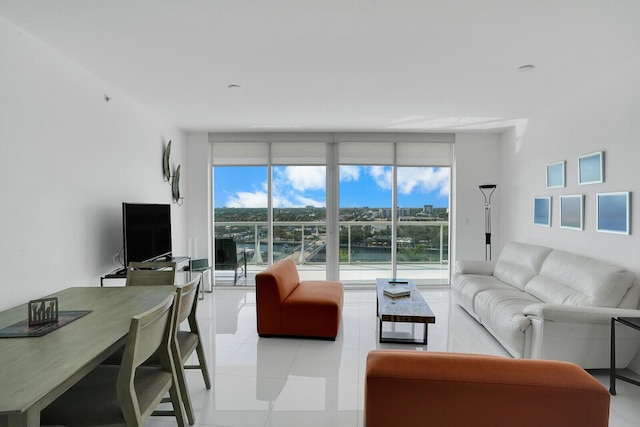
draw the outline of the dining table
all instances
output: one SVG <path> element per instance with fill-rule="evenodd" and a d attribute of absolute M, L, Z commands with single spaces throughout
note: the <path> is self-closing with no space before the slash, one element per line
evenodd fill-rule
<path fill-rule="evenodd" d="M 126 343 L 132 317 L 148 310 L 162 302 L 175 288 L 171 286 L 149 286 L 131 287 L 71 287 L 48 296 L 58 298 L 58 308 L 60 312 L 85 311 L 84 315 L 42 336 L 16 337 L 0 337 L 0 418 L 5 417 L 5 426 L 40 426 L 40 411 L 77 382 L 119 348 Z M 0 312 L 0 330 L 26 320 L 28 303 Z"/>

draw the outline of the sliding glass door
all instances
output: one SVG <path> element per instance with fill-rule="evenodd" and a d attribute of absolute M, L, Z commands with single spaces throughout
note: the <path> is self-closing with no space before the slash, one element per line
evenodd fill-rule
<path fill-rule="evenodd" d="M 213 189 L 214 239 L 232 238 L 236 243 L 237 249 L 245 251 L 248 263 L 256 266 L 265 265 L 268 258 L 267 244 L 268 238 L 268 192 L 266 191 L 268 170 L 266 166 L 219 166 L 213 168 Z"/>
<path fill-rule="evenodd" d="M 447 284 L 448 280 L 450 172 L 450 167 L 398 167 L 396 188 L 398 205 L 396 227 L 396 276 L 412 279 L 423 284 Z"/>
<path fill-rule="evenodd" d="M 378 277 L 392 278 L 392 223 L 391 219 L 392 205 L 392 187 L 391 178 L 393 169 L 389 166 L 341 165 L 339 170 L 340 174 L 340 212 L 339 219 L 340 253 L 340 280 L 353 283 L 374 281 Z"/>
<path fill-rule="evenodd" d="M 273 175 L 272 185 L 273 219 L 273 243 L 272 248 L 274 261 L 286 258 L 294 260 L 299 267 L 301 277 L 320 280 L 326 278 L 326 175 L 325 166 L 295 166 L 276 166 L 272 167 Z"/>

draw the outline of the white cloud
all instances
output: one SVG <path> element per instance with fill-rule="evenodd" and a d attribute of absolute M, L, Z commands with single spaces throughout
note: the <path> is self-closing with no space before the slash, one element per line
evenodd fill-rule
<path fill-rule="evenodd" d="M 399 167 L 397 170 L 397 182 L 399 194 L 410 194 L 414 192 L 425 193 L 436 192 L 441 196 L 449 196 L 450 190 L 450 168 L 418 167 Z M 385 166 L 373 166 L 368 169 L 368 172 L 374 180 L 379 188 L 386 190 L 392 189 L 392 171 L 391 167 Z"/>
<path fill-rule="evenodd" d="M 320 166 L 288 166 L 290 167 L 274 168 L 273 206 L 282 208 L 311 206 L 320 207 L 326 206 L 326 201 L 312 198 L 307 192 L 314 191 L 321 191 L 325 189 L 325 168 Z M 450 192 L 450 168 L 414 167 L 399 167 L 398 172 L 398 190 L 399 194 L 425 193 L 436 192 L 441 196 L 448 197 Z M 230 207 L 263 208 L 267 206 L 267 185 L 264 181 L 260 186 L 261 190 L 239 192 L 229 197 L 226 206 Z M 392 168 L 388 166 L 373 166 L 366 168 L 367 173 L 373 178 L 377 186 L 384 190 L 390 190 L 392 186 Z M 342 181 L 358 181 L 363 167 L 342 165 L 340 169 L 340 177 Z"/>
<path fill-rule="evenodd" d="M 361 168 L 357 166 L 347 165 L 341 165 L 339 168 L 339 178 L 341 182 L 359 181 L 360 176 L 360 172 Z"/>
<path fill-rule="evenodd" d="M 437 191 L 440 196 L 448 196 L 450 192 L 450 170 L 447 168 L 416 167 L 410 168 L 398 168 L 398 192 L 401 194 L 409 194 L 414 192 L 427 193 Z"/>
<path fill-rule="evenodd" d="M 385 166 L 373 166 L 368 168 L 368 172 L 374 180 L 379 188 L 386 190 L 390 190 L 392 187 L 392 171 L 391 167 Z"/>
<path fill-rule="evenodd" d="M 290 186 L 297 191 L 304 192 L 308 190 L 321 190 L 325 189 L 326 183 L 326 170 L 324 166 L 287 166 L 282 172 L 282 177 L 288 181 L 283 184 Z"/>
<path fill-rule="evenodd" d="M 299 207 L 301 206 L 295 203 L 295 202 L 284 196 L 276 194 L 274 194 L 273 199 L 273 207 L 276 208 L 288 208 Z"/>
<path fill-rule="evenodd" d="M 238 192 L 228 198 L 226 205 L 226 207 L 237 208 L 263 208 L 267 207 L 267 193 L 262 191 L 258 191 L 254 192 Z"/>
<path fill-rule="evenodd" d="M 299 195 L 295 197 L 298 206 L 304 206 L 325 207 L 326 204 L 324 200 L 320 201 L 300 195 Z"/>
<path fill-rule="evenodd" d="M 322 207 L 326 205 L 325 199 L 317 200 L 310 197 L 306 192 L 325 190 L 325 168 L 313 166 L 292 166 L 288 167 L 274 167 L 273 188 L 273 206 L 279 208 L 289 208 L 309 206 Z M 261 182 L 257 191 L 240 191 L 228 197 L 225 206 L 237 208 L 266 208 L 268 199 L 267 182 Z"/>

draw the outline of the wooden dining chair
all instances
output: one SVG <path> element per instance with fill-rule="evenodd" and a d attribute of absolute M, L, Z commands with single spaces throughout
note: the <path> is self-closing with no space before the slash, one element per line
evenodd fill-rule
<path fill-rule="evenodd" d="M 204 299 L 204 284 L 205 282 L 204 278 L 205 273 L 209 273 L 208 284 L 209 282 L 209 290 L 206 292 L 212 292 L 212 268 L 209 264 L 209 258 L 203 258 L 201 259 L 192 259 L 190 265 L 190 269 L 191 273 L 202 273 L 202 282 L 200 286 L 200 299 Z"/>
<path fill-rule="evenodd" d="M 173 343 L 175 347 L 172 352 L 176 358 L 175 362 L 180 390 L 188 420 L 191 425 L 195 422 L 195 418 L 187 385 L 184 370 L 189 369 L 201 369 L 206 389 L 211 389 L 211 384 L 204 349 L 196 316 L 199 289 L 202 284 L 200 273 L 196 278 L 184 285 L 177 287 L 177 300 Z M 197 364 L 186 364 L 195 349 L 197 357 Z M 184 321 L 188 322 L 189 330 L 181 330 L 180 326 Z"/>
<path fill-rule="evenodd" d="M 171 354 L 174 358 L 174 364 L 176 368 L 177 381 L 188 422 L 192 425 L 195 423 L 195 417 L 186 380 L 185 369 L 201 369 L 206 388 L 210 390 L 211 386 L 204 350 L 196 317 L 199 287 L 201 286 L 201 277 L 199 273 L 196 278 L 185 284 L 176 287 L 176 312 L 174 318 L 173 335 L 170 345 Z M 154 411 L 153 415 L 164 416 L 172 416 L 174 411 Z M 186 364 L 195 349 L 198 364 Z M 145 364 L 156 365 L 160 362 L 156 356 L 152 356 Z M 189 326 L 189 330 L 181 330 L 181 326 L 186 320 Z M 162 402 L 167 402 L 166 397 Z"/>
<path fill-rule="evenodd" d="M 171 355 L 170 344 L 174 336 L 174 327 L 177 308 L 174 303 L 176 294 L 172 293 L 164 302 L 149 310 L 132 318 L 121 365 L 100 365 L 44 409 L 41 413 L 41 425 L 88 426 L 111 425 L 142 426 L 165 396 L 169 394 L 178 426 L 183 427 L 185 423 L 174 360 Z M 158 366 L 148 366 L 142 364 L 156 352 L 160 362 Z"/>
<path fill-rule="evenodd" d="M 130 262 L 127 268 L 126 286 L 138 286 L 161 285 L 174 285 L 176 274 L 176 262 Z"/>

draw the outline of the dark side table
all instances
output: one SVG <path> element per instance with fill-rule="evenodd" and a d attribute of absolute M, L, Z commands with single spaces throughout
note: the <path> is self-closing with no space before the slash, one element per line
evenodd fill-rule
<path fill-rule="evenodd" d="M 610 371 L 610 386 L 609 391 L 611 395 L 616 395 L 615 380 L 619 379 L 635 385 L 640 386 L 640 382 L 616 373 L 615 358 L 615 322 L 619 323 L 640 331 L 640 317 L 620 317 L 616 318 L 614 316 L 611 320 L 611 348 Z"/>

